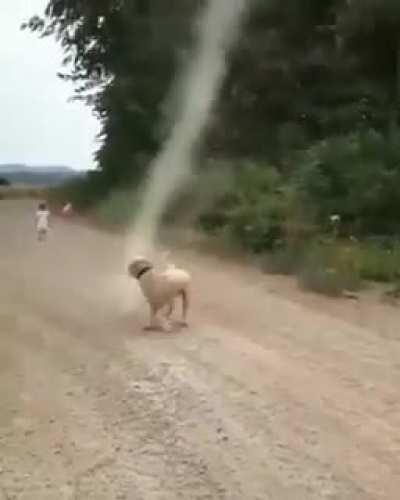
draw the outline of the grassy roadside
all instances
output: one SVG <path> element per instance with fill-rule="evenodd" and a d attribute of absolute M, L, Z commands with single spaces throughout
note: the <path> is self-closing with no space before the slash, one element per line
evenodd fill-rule
<path fill-rule="evenodd" d="M 275 166 L 261 159 L 205 160 L 184 188 L 166 208 L 164 223 L 170 227 L 194 230 L 217 251 L 249 257 L 266 272 L 294 275 L 302 288 L 333 296 L 337 296 L 360 290 L 369 280 L 399 287 L 400 279 L 400 153 L 398 137 L 389 138 L 374 130 L 364 130 L 350 134 L 331 137 L 285 155 Z M 117 185 L 99 171 L 85 179 L 62 187 L 55 192 L 55 199 L 73 201 L 75 207 L 109 229 L 124 230 L 132 222 L 139 205 L 141 177 L 132 179 L 133 187 Z"/>
<path fill-rule="evenodd" d="M 9 186 L 5 187 L 0 187 L 0 200 L 17 199 L 46 199 L 48 195 L 48 190 L 45 188 L 40 188 L 25 186 Z"/>
<path fill-rule="evenodd" d="M 360 240 L 353 238 L 338 237 L 331 233 L 315 235 L 311 235 L 303 239 L 293 239 L 259 251 L 249 247 L 240 236 L 241 224 L 230 226 L 226 224 L 211 228 L 204 223 L 204 217 L 209 224 L 210 212 L 220 221 L 221 213 L 213 212 L 209 205 L 201 207 L 200 213 L 192 197 L 186 195 L 185 199 L 178 200 L 171 208 L 165 222 L 167 234 L 177 242 L 200 250 L 230 258 L 247 260 L 267 273 L 289 275 L 295 276 L 301 288 L 333 297 L 337 297 L 359 292 L 371 281 L 387 285 L 390 293 L 395 296 L 400 273 L 400 241 Z M 109 231 L 124 232 L 132 222 L 139 202 L 134 191 L 125 189 L 113 192 L 108 198 L 92 206 L 90 210 L 85 211 L 85 216 L 91 223 Z M 61 200 L 59 191 L 50 194 L 53 206 L 60 207 L 65 199 Z M 268 228 L 272 227 L 269 219 Z"/>

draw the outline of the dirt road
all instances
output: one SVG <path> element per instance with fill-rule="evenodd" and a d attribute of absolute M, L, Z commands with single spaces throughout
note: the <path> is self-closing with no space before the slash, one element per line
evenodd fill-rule
<path fill-rule="evenodd" d="M 2 201 L 0 205 L 0 500 L 173 500 L 177 499 L 272 500 L 398 500 L 400 488 L 400 337 L 394 324 L 391 336 L 356 326 L 268 291 L 269 278 L 253 271 L 187 252 L 175 257 L 176 263 L 186 265 L 194 275 L 195 288 L 192 323 L 189 331 L 167 335 L 144 333 L 141 328 L 146 319 L 146 309 L 129 310 L 130 284 L 122 274 L 123 239 L 56 219 L 51 236 L 45 244 L 38 243 L 33 232 L 33 205 L 28 202 Z"/>

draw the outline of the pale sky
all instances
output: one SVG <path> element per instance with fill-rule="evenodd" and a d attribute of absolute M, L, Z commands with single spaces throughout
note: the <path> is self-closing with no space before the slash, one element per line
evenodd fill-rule
<path fill-rule="evenodd" d="M 40 39 L 31 32 L 19 30 L 20 24 L 35 13 L 42 14 L 48 0 L 0 0 L 0 163 L 22 163 L 42 165 L 59 164 L 70 166 L 77 169 L 86 169 L 93 166 L 93 153 L 97 146 L 95 139 L 98 129 L 98 125 L 89 108 L 78 102 L 70 103 L 66 101 L 72 94 L 71 84 L 62 81 L 55 74 L 61 70 L 62 53 L 53 38 Z"/>

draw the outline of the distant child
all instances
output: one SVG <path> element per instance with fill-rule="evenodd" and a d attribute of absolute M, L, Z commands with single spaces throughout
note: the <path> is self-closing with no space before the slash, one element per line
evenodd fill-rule
<path fill-rule="evenodd" d="M 66 203 L 62 209 L 62 215 L 66 217 L 68 217 L 72 215 L 72 205 L 69 201 L 68 203 Z"/>
<path fill-rule="evenodd" d="M 50 212 L 47 207 L 46 203 L 42 202 L 39 205 L 35 215 L 36 221 L 36 227 L 38 239 L 40 242 L 46 239 L 49 228 L 49 222 Z"/>

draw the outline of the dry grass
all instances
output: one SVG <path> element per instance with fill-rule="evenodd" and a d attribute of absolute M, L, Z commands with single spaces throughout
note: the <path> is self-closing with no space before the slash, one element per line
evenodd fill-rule
<path fill-rule="evenodd" d="M 42 187 L 34 187 L 22 185 L 14 185 L 16 186 L 4 187 L 0 187 L 0 200 L 5 199 L 40 199 L 47 198 L 48 192 L 46 188 Z"/>

